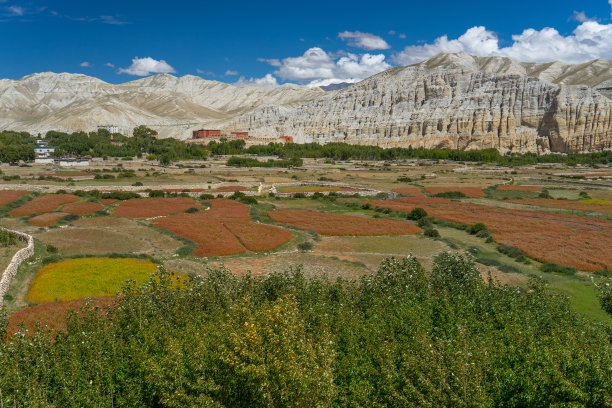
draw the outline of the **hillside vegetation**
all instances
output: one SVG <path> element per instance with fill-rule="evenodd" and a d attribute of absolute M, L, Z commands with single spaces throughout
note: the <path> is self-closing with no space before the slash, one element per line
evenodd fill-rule
<path fill-rule="evenodd" d="M 180 289 L 171 283 L 174 277 L 160 270 L 146 287 L 127 287 L 115 305 L 105 310 L 85 309 L 68 321 L 67 332 L 56 336 L 42 331 L 32 335 L 5 335 L 6 321 L 0 318 L 0 389 L 2 406 L 41 406 L 263 407 L 400 406 L 429 407 L 612 406 L 612 351 L 610 326 L 598 325 L 571 311 L 565 298 L 547 290 L 542 282 L 534 278 L 527 291 L 485 282 L 469 258 L 442 253 L 429 273 L 413 258 L 384 260 L 377 273 L 352 281 L 329 282 L 324 278 L 306 279 L 299 269 L 257 277 L 246 275 L 239 279 L 227 270 L 211 270 L 206 278 L 197 277 Z"/>

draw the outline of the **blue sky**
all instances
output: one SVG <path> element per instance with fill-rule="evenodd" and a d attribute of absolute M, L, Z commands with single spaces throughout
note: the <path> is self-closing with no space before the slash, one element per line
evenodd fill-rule
<path fill-rule="evenodd" d="M 483 1 L 350 1 L 316 0 L 300 2 L 278 1 L 136 1 L 0 0 L 0 78 L 16 79 L 32 73 L 45 71 L 83 73 L 115 84 L 164 71 L 180 76 L 189 74 L 230 83 L 273 85 L 289 82 L 314 85 L 345 81 L 354 82 L 390 67 L 417 62 L 441 51 L 454 52 L 463 51 L 480 55 L 500 55 L 526 61 L 560 60 L 575 63 L 597 58 L 612 59 L 612 0 L 565 1 L 538 0 L 505 2 Z"/>

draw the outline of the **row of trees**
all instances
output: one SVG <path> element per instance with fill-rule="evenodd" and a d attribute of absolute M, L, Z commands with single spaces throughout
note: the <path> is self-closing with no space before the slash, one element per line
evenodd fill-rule
<path fill-rule="evenodd" d="M 324 277 L 307 280 L 299 269 L 257 277 L 246 275 L 240 278 L 225 270 L 210 270 L 208 275 L 178 285 L 173 277 L 161 271 L 143 288 L 128 287 L 113 307 L 106 311 L 87 309 L 69 320 L 67 332 L 54 337 L 45 331 L 28 336 L 0 335 L 0 406 L 31 406 L 272 407 L 536 407 L 563 406 L 612 407 L 612 350 L 610 328 L 594 324 L 571 311 L 566 298 L 548 291 L 540 280 L 534 279 L 527 291 L 485 283 L 469 257 L 442 254 L 436 258 L 432 270 L 426 272 L 414 258 L 385 260 L 375 274 L 361 278 L 359 282 L 330 282 Z"/>
<path fill-rule="evenodd" d="M 205 159 L 209 154 L 220 155 L 252 154 L 260 156 L 277 156 L 283 158 L 326 158 L 334 160 L 386 160 L 419 159 L 445 160 L 493 163 L 504 165 L 525 165 L 543 163 L 564 163 L 569 165 L 584 164 L 592 165 L 612 163 L 612 151 L 583 154 L 554 154 L 540 155 L 533 153 L 500 155 L 496 149 L 473 150 L 431 149 L 417 148 L 383 148 L 375 146 L 354 145 L 343 143 L 333 143 L 322 145 L 316 143 L 300 144 L 287 144 L 271 143 L 267 145 L 256 145 L 246 148 L 245 140 L 232 140 L 212 141 L 206 146 L 186 143 L 169 138 L 163 139 L 156 139 L 157 132 L 144 126 L 138 126 L 133 131 L 133 137 L 126 137 L 120 134 L 113 134 L 114 144 L 111 140 L 111 135 L 106 129 L 101 129 L 96 132 L 81 132 L 69 133 L 50 131 L 45 135 L 50 145 L 56 148 L 55 156 L 61 157 L 66 155 L 104 157 L 140 157 L 145 155 L 157 158 L 164 163 L 184 159 Z M 0 132 L 0 161 L 11 162 L 22 160 L 32 160 L 34 156 L 34 138 L 25 132 Z"/>

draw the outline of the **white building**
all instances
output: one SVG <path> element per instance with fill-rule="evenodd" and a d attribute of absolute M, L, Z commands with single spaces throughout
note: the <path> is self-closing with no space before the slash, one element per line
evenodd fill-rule
<path fill-rule="evenodd" d="M 104 125 L 102 126 L 97 126 L 98 130 L 103 129 L 107 130 L 112 134 L 116 133 L 120 133 L 120 130 L 118 126 L 114 125 Z"/>
<path fill-rule="evenodd" d="M 80 158 L 64 158 L 66 159 L 61 159 L 55 160 L 55 165 L 57 165 L 61 167 L 72 167 L 89 166 L 89 162 L 90 163 L 88 159 Z"/>
<path fill-rule="evenodd" d="M 51 157 L 51 154 L 55 152 L 55 148 L 54 147 L 50 147 L 46 146 L 48 147 L 37 147 L 34 149 L 36 156 L 36 158 L 45 159 Z"/>

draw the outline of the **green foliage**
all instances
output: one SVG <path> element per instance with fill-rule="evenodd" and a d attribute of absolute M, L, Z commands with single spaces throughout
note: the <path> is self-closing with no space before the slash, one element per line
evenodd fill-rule
<path fill-rule="evenodd" d="M 577 406 L 610 407 L 612 351 L 607 327 L 595 325 L 571 311 L 566 299 L 547 290 L 541 281 L 533 280 L 528 291 L 485 283 L 469 258 L 442 253 L 428 274 L 414 258 L 386 259 L 375 274 L 362 277 L 358 282 L 330 282 L 324 278 L 306 279 L 300 269 L 254 277 L 247 274 L 240 279 L 226 270 L 210 270 L 207 277 L 196 276 L 178 287 L 173 276 L 161 270 L 148 285 L 138 288 L 131 285 L 107 312 L 87 307 L 69 319 L 66 333 L 56 337 L 42 331 L 30 336 L 8 336 L 0 344 L 0 386 L 4 406 L 148 406 L 171 407 L 196 406 L 222 407 L 431 406 Z M 6 331 L 6 319 L 0 316 L 0 330 Z"/>
<path fill-rule="evenodd" d="M 312 242 L 308 241 L 307 241 L 297 245 L 297 247 L 300 251 L 307 252 L 305 251 L 310 251 L 314 248 L 314 244 Z"/>
<path fill-rule="evenodd" d="M 434 197 L 437 197 L 451 199 L 464 198 L 466 197 L 465 193 L 458 191 L 446 191 L 448 192 L 443 192 L 435 194 Z"/>
<path fill-rule="evenodd" d="M 503 244 L 499 244 L 497 247 L 497 251 L 517 260 L 518 262 L 522 262 L 526 260 L 526 255 L 522 250 Z"/>
<path fill-rule="evenodd" d="M 408 183 L 414 181 L 409 177 L 405 176 L 401 176 L 397 178 L 397 182 L 403 182 Z"/>
<path fill-rule="evenodd" d="M 587 192 L 583 191 L 582 190 L 579 194 L 580 199 L 591 199 L 591 198 Z"/>
<path fill-rule="evenodd" d="M 424 235 L 433 238 L 439 238 L 440 236 L 439 231 L 435 229 L 431 228 L 429 228 L 424 230 Z"/>
<path fill-rule="evenodd" d="M 195 213 L 199 211 L 199 209 L 195 207 L 191 207 L 186 210 L 185 209 L 185 213 Z"/>
<path fill-rule="evenodd" d="M 420 207 L 417 207 L 413 209 L 407 214 L 407 219 L 414 220 L 419 220 L 425 217 L 427 217 L 427 213 L 424 209 Z"/>
<path fill-rule="evenodd" d="M 0 229 L 0 247 L 7 247 L 16 245 L 17 241 L 17 236 L 16 234 L 9 231 L 8 230 Z"/>
<path fill-rule="evenodd" d="M 548 199 L 552 198 L 552 197 L 549 192 L 548 189 L 542 189 L 542 190 L 538 196 L 538 198 L 543 198 Z"/>
<path fill-rule="evenodd" d="M 141 197 L 138 193 L 125 191 L 118 191 L 116 192 L 102 193 L 101 197 L 102 199 L 106 199 L 127 200 L 133 198 L 139 198 Z"/>
<path fill-rule="evenodd" d="M 606 151 L 583 154 L 552 154 L 540 155 L 533 153 L 520 154 L 516 153 L 508 153 L 502 156 L 496 149 L 472 150 L 464 150 L 411 148 L 385 148 L 374 146 L 351 145 L 344 143 L 330 143 L 322 145 L 316 143 L 300 144 L 295 143 L 290 144 L 271 143 L 267 145 L 253 145 L 243 152 L 263 156 L 295 157 L 308 158 L 327 158 L 333 160 L 374 160 L 378 161 L 387 160 L 416 159 L 446 160 L 491 163 L 510 166 L 531 165 L 542 163 L 564 163 L 569 165 L 584 164 L 604 164 L 612 162 L 612 151 Z"/>
<path fill-rule="evenodd" d="M 287 160 L 278 160 L 268 159 L 268 161 L 262 162 L 257 159 L 253 158 L 240 157 L 232 156 L 226 163 L 227 166 L 238 167 L 279 167 L 283 168 L 298 167 L 302 166 L 303 162 L 301 158 L 294 157 Z"/>
<path fill-rule="evenodd" d="M 245 196 L 238 199 L 238 201 L 248 205 L 253 205 L 258 203 L 257 199 L 255 197 L 251 196 Z"/>
<path fill-rule="evenodd" d="M 600 285 L 600 289 L 599 298 L 602 309 L 608 313 L 608 314 L 612 315 L 612 284 L 608 281 L 607 281 Z"/>
<path fill-rule="evenodd" d="M 475 235 L 482 232 L 483 231 L 489 231 L 484 223 L 479 222 L 467 227 L 467 232 L 473 235 Z"/>
<path fill-rule="evenodd" d="M 565 266 L 558 265 L 554 263 L 545 263 L 540 266 L 540 270 L 544 272 L 552 272 L 561 274 L 572 275 L 576 274 L 577 270 L 577 269 L 573 267 Z"/>
<path fill-rule="evenodd" d="M 213 194 L 203 193 L 205 194 L 202 194 L 198 197 L 202 200 L 210 200 L 215 198 Z"/>

